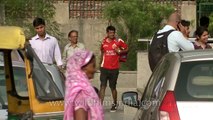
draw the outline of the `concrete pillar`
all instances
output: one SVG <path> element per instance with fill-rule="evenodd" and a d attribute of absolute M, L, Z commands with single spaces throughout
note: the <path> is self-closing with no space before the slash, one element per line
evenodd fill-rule
<path fill-rule="evenodd" d="M 151 70 L 150 70 L 148 62 L 148 52 L 146 51 L 138 51 L 137 54 L 137 92 L 139 93 L 139 97 L 143 96 L 142 95 L 149 78 L 151 74 Z M 124 105 L 124 115 L 128 115 L 133 118 L 137 112 L 138 109 L 136 108 L 131 107 Z"/>
<path fill-rule="evenodd" d="M 142 93 L 145 88 L 146 85 L 152 72 L 151 72 L 148 61 L 148 52 L 146 51 L 138 51 L 137 56 L 137 87 L 139 91 L 140 92 Z"/>

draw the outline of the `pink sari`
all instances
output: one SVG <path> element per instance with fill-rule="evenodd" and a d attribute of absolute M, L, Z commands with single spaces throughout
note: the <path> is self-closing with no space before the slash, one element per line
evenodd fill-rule
<path fill-rule="evenodd" d="M 80 50 L 82 51 L 77 52 L 72 56 L 69 59 L 67 65 L 66 82 L 65 99 L 64 120 L 74 120 L 74 112 L 79 109 L 82 108 L 88 113 L 87 118 L 88 116 L 88 120 L 103 120 L 104 118 L 103 112 L 103 108 L 100 102 L 100 100 L 97 94 L 89 81 L 88 77 L 87 76 L 81 69 L 81 67 L 87 64 L 91 59 L 93 55 L 93 53 L 85 50 Z"/>

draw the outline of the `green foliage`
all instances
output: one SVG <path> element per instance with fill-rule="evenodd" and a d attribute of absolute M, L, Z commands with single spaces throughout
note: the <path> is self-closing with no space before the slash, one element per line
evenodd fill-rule
<path fill-rule="evenodd" d="M 118 1 L 120 0 L 116 0 L 112 2 L 111 2 L 105 7 L 104 12 L 106 18 L 112 21 L 112 25 L 116 26 L 117 30 L 117 34 L 128 43 L 129 47 L 128 61 L 127 62 L 122 64 L 122 68 L 120 69 L 127 70 L 136 70 L 137 56 L 137 51 L 146 46 L 146 44 L 141 45 L 138 41 L 139 38 L 151 38 L 154 33 L 155 32 L 160 28 L 160 24 L 163 19 L 167 18 L 169 14 L 174 11 L 174 8 L 170 5 L 166 5 L 154 3 L 149 0 L 126 0 Z"/>
<path fill-rule="evenodd" d="M 196 0 L 197 3 L 206 2 L 212 2 L 212 0 Z"/>
<path fill-rule="evenodd" d="M 210 20 L 209 27 L 208 28 L 209 34 L 212 38 L 213 36 L 213 13 L 209 16 Z"/>
<path fill-rule="evenodd" d="M 26 37 L 29 38 L 35 35 L 34 29 L 32 23 L 33 19 L 36 17 L 40 17 L 44 19 L 45 19 L 47 32 L 52 35 L 56 37 L 59 40 L 63 39 L 63 35 L 59 30 L 59 24 L 55 21 L 54 20 L 55 8 L 52 0 L 1 0 L 0 3 L 4 5 L 5 9 L 5 20 L 4 24 L 7 25 L 19 26 L 23 28 L 25 32 Z"/>

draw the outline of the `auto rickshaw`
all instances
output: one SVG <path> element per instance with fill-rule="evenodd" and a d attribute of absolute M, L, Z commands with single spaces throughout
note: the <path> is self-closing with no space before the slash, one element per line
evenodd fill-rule
<path fill-rule="evenodd" d="M 0 62 L 2 62 L 2 66 L 0 70 L 0 104 L 1 102 L 0 111 L 0 119 L 17 120 L 27 120 L 36 119 L 41 120 L 52 119 L 56 120 L 57 119 L 63 119 L 64 104 L 63 99 L 64 101 L 64 95 L 63 91 L 59 86 L 59 85 L 53 77 L 48 71 L 46 67 L 39 59 L 34 51 L 30 45 L 26 42 L 25 37 L 23 30 L 19 27 L 11 26 L 0 26 L 0 52 L 1 56 Z M 13 50 L 18 50 L 23 60 L 21 64 L 13 61 L 11 56 Z M 4 101 L 2 94 L 3 89 L 5 89 L 5 95 L 8 101 Z M 22 69 L 23 73 L 20 69 Z"/>

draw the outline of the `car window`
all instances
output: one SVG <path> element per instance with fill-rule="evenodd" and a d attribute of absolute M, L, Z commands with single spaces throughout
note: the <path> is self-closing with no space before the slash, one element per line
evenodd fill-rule
<path fill-rule="evenodd" d="M 192 62 L 186 62 L 181 64 L 180 70 L 177 81 L 176 85 L 175 90 L 176 99 L 180 101 L 182 100 L 186 101 L 191 100 L 206 100 L 213 99 L 213 61 L 194 61 Z"/>
<path fill-rule="evenodd" d="M 151 97 L 155 99 L 159 98 L 159 96 L 161 92 L 162 89 L 161 89 L 165 80 L 165 76 L 164 76 L 157 82 L 156 86 L 155 86 Z"/>
<path fill-rule="evenodd" d="M 15 91 L 13 92 L 16 92 L 18 96 L 23 97 L 28 97 L 27 87 L 26 80 L 26 74 L 24 66 L 24 63 L 22 59 L 18 56 L 17 52 L 13 51 L 11 54 L 13 69 L 13 76 L 15 83 L 14 81 L 15 87 Z M 3 52 L 0 52 L 0 102 L 2 106 L 7 105 L 7 96 L 6 87 L 6 83 L 4 63 Z"/>
<path fill-rule="evenodd" d="M 22 54 L 23 56 L 23 51 L 22 50 L 16 51 L 18 50 L 13 50 L 11 53 L 12 62 L 13 61 L 20 62 L 24 62 L 21 56 Z M 0 63 L 2 63 L 3 65 L 4 61 L 3 52 L 0 52 Z"/>
<path fill-rule="evenodd" d="M 25 68 L 23 67 L 13 67 L 13 71 L 14 75 L 15 85 L 16 91 L 18 95 L 24 97 L 28 97 L 28 91 L 27 86 L 26 75 Z"/>
<path fill-rule="evenodd" d="M 22 50 L 16 51 L 18 50 L 13 50 L 11 53 L 12 62 L 13 61 L 23 62 L 23 58 L 22 60 L 21 55 L 23 55 L 23 51 Z"/>
<path fill-rule="evenodd" d="M 4 67 L 1 66 L 0 69 L 0 101 L 1 109 L 3 105 L 7 105 L 7 100 L 6 87 L 6 83 L 5 76 Z"/>
<path fill-rule="evenodd" d="M 17 96 L 24 97 L 28 97 L 27 86 L 26 81 L 25 72 L 24 68 L 17 67 L 13 67 L 14 79 L 15 83 L 15 87 L 16 93 L 19 95 Z M 3 109 L 5 108 L 3 107 L 7 105 L 7 99 L 6 84 L 6 80 L 5 75 L 4 66 L 0 66 L 0 103 Z"/>
<path fill-rule="evenodd" d="M 144 93 L 142 99 L 142 101 L 148 101 L 152 99 L 157 98 L 159 97 L 159 93 L 162 87 L 162 85 L 164 82 L 166 73 L 168 70 L 170 64 L 168 60 L 166 59 L 164 59 L 158 66 L 157 68 L 151 76 L 147 85 Z"/>
<path fill-rule="evenodd" d="M 25 64 L 22 58 L 21 57 L 22 51 L 13 50 L 11 53 L 12 62 L 13 70 L 15 84 L 15 88 L 18 95 L 22 97 L 28 97 L 27 84 L 26 77 Z"/>

